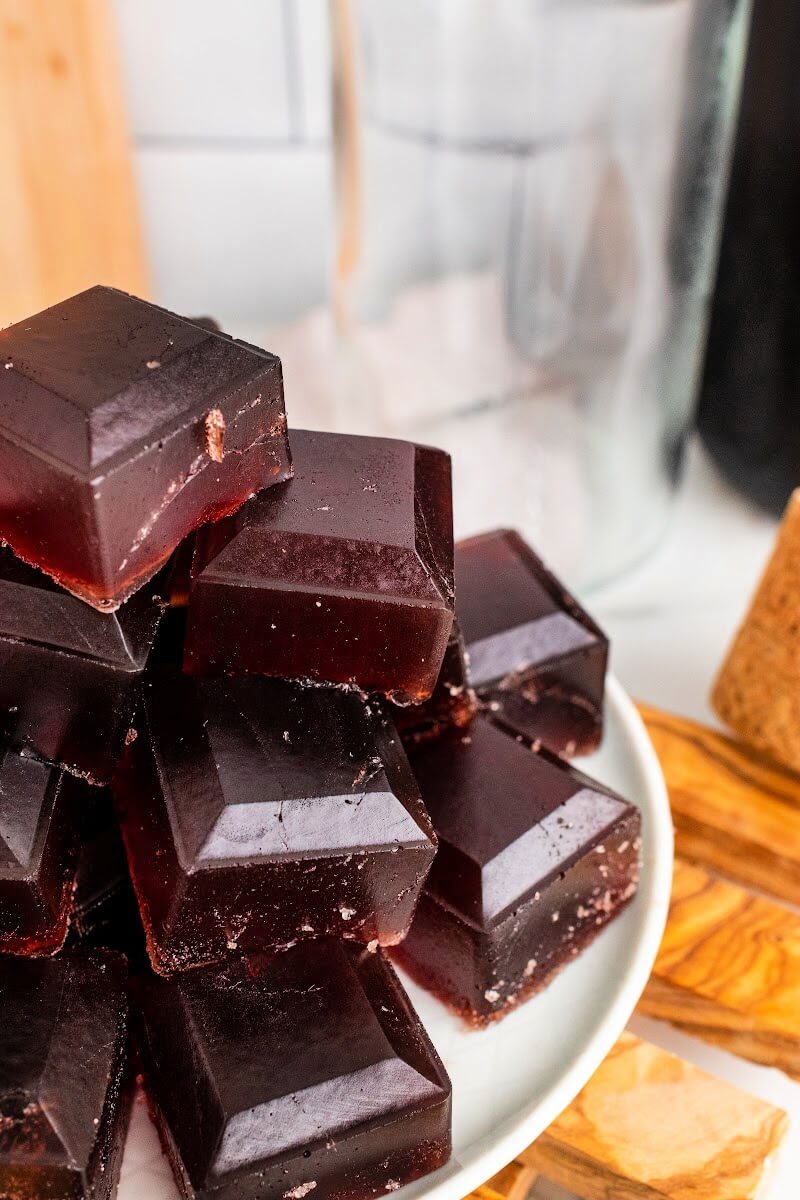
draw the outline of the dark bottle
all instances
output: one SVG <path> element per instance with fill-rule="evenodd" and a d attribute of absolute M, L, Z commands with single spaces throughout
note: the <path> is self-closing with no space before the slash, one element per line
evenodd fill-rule
<path fill-rule="evenodd" d="M 800 194 L 800 80 L 800 7 L 795 0 L 757 0 L 753 7 L 751 33 L 711 321 L 704 378 L 700 396 L 699 426 L 704 442 L 725 476 L 764 509 L 781 512 L 792 489 L 800 483 L 800 219 L 797 211 Z"/>

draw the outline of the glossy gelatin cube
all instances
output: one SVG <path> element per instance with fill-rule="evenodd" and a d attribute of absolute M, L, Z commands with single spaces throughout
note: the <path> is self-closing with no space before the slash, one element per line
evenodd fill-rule
<path fill-rule="evenodd" d="M 5 734 L 11 745 L 64 767 L 97 783 L 109 782 L 129 729 L 135 700 L 134 685 L 143 672 L 164 612 L 161 590 L 166 580 L 163 572 L 112 614 L 98 612 L 16 557 L 8 547 L 0 547 L 0 714 L 4 714 Z"/>
<path fill-rule="evenodd" d="M 435 851 L 435 838 L 397 733 L 376 706 L 347 691 L 266 679 L 193 678 L 164 674 L 145 684 L 138 738 L 129 747 L 115 783 L 129 863 L 155 968 L 164 973 L 219 960 L 234 951 L 284 945 L 297 939 L 336 935 L 375 945 L 396 942 L 405 935 Z"/>
<path fill-rule="evenodd" d="M 243 960 L 183 973 L 168 980 L 153 978 L 136 980 L 134 1000 L 138 1015 L 145 1087 L 181 1194 L 189 1200 L 301 1200 L 313 1192 L 315 1200 L 358 1199 L 386 1194 L 444 1164 L 451 1154 L 451 1089 L 447 1075 L 394 972 L 381 953 L 325 939 L 267 958 Z"/>
<path fill-rule="evenodd" d="M 5 748 L 0 755 L 0 954 L 51 955 L 62 946 L 66 937 L 76 874 L 79 814 L 91 791 L 88 786 L 55 767 L 22 757 Z"/>
<path fill-rule="evenodd" d="M 94 607 L 111 611 L 152 576 L 190 530 L 230 513 L 257 491 L 291 475 L 279 359 L 112 288 L 94 287 L 0 332 L 0 534 L 18 554 Z"/>
<path fill-rule="evenodd" d="M 593 620 L 518 534 L 511 530 L 499 530 L 459 542 L 455 552 L 458 616 L 467 648 L 471 683 L 491 714 L 512 730 L 567 758 L 594 751 L 601 739 L 604 690 L 608 656 L 608 640 Z"/>
<path fill-rule="evenodd" d="M 0 958 L 0 1196 L 8 1200 L 112 1200 L 116 1193 L 133 1088 L 133 1076 L 128 1064 L 128 1013 L 124 958 L 100 951 L 71 950 L 53 959 Z"/>
<path fill-rule="evenodd" d="M 439 849 L 407 939 L 392 952 L 421 985 L 429 989 L 472 1024 L 481 1025 L 500 1016 L 548 983 L 634 896 L 639 875 L 640 813 L 633 805 L 546 752 L 539 753 L 479 715 L 466 733 L 453 733 L 415 750 L 410 759 L 439 839 Z"/>
<path fill-rule="evenodd" d="M 450 459 L 444 452 L 403 441 L 292 430 L 294 479 L 256 498 L 228 520 L 199 531 L 193 562 L 184 668 L 193 673 L 257 673 L 340 683 L 413 701 L 425 700 L 434 688 L 450 634 L 453 617 L 453 557 Z"/>

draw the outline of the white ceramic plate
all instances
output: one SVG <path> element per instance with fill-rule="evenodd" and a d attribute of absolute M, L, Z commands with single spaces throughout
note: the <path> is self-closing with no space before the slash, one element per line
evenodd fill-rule
<path fill-rule="evenodd" d="M 672 825 L 663 777 L 650 741 L 634 707 L 613 676 L 608 680 L 606 730 L 602 749 L 578 765 L 640 806 L 643 819 L 643 867 L 638 895 L 623 915 L 612 924 L 542 992 L 495 1025 L 479 1033 L 467 1029 L 430 996 L 403 977 L 413 1001 L 450 1074 L 453 1084 L 453 1158 L 446 1167 L 398 1191 L 391 1200 L 459 1200 L 514 1158 L 570 1103 L 621 1034 L 647 981 L 661 939 L 669 901 L 672 860 Z M 178 1194 L 142 1104 L 137 1102 L 126 1151 L 118 1200 L 176 1200 Z"/>

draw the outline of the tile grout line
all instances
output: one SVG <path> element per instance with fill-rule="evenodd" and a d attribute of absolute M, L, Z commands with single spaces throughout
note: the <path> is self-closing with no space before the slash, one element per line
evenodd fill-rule
<path fill-rule="evenodd" d="M 228 137 L 217 135 L 138 134 L 133 137 L 134 150 L 188 153 L 196 152 L 247 153 L 261 153 L 280 150 L 315 151 L 330 150 L 331 138 L 310 138 Z"/>
<path fill-rule="evenodd" d="M 283 0 L 281 5 L 284 48 L 284 58 L 289 120 L 289 137 L 291 142 L 305 142 L 305 116 L 302 98 L 302 66 L 299 52 L 295 0 Z"/>

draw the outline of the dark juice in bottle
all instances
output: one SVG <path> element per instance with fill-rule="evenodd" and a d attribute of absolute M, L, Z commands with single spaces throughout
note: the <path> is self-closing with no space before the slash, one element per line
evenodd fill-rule
<path fill-rule="evenodd" d="M 699 427 L 705 444 L 725 476 L 763 508 L 779 513 L 800 479 L 800 153 L 800 4 L 795 0 L 757 0 L 753 6 L 751 33 L 712 312 L 704 378 L 700 396 Z"/>

